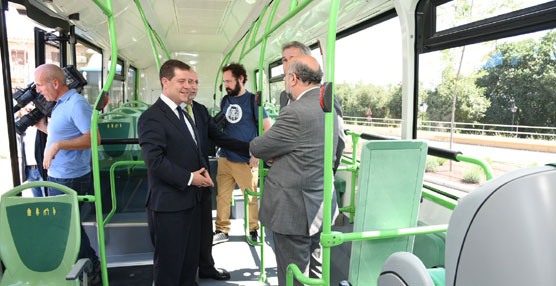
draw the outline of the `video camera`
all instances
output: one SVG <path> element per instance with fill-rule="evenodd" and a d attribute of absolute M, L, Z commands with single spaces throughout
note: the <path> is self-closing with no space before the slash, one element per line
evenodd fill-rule
<path fill-rule="evenodd" d="M 13 96 L 16 103 L 13 108 L 14 113 L 25 107 L 30 101 L 34 103 L 35 107 L 32 111 L 25 115 L 15 122 L 15 130 L 18 135 L 23 135 L 28 127 L 36 124 L 45 116 L 49 115 L 57 102 L 47 101 L 45 97 L 36 91 L 36 86 L 34 83 L 30 83 L 25 89 L 17 91 Z M 66 83 L 69 89 L 76 89 L 79 94 L 87 83 L 87 82 L 79 71 L 72 65 L 62 68 L 66 77 Z"/>

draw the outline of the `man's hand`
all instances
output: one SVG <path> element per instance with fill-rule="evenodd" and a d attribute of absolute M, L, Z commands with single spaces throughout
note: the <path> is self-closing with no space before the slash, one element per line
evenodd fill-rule
<path fill-rule="evenodd" d="M 193 172 L 193 179 L 191 184 L 198 187 L 205 187 L 214 186 L 214 184 L 208 172 L 205 168 L 201 168 L 200 170 Z"/>
<path fill-rule="evenodd" d="M 44 169 L 48 169 L 50 166 L 51 162 L 59 151 L 59 146 L 58 142 L 55 142 L 51 144 L 47 150 L 45 150 L 43 161 L 43 167 Z"/>
<path fill-rule="evenodd" d="M 253 156 L 252 155 L 249 163 L 251 168 L 258 168 L 259 166 L 259 159 L 258 159 Z"/>

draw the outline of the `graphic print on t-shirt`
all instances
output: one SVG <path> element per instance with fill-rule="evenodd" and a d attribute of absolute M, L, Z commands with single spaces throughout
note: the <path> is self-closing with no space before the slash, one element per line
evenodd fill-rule
<path fill-rule="evenodd" d="M 228 122 L 233 123 L 237 123 L 241 120 L 242 116 L 243 113 L 240 105 L 236 104 L 230 104 L 229 107 L 226 112 L 226 118 Z"/>

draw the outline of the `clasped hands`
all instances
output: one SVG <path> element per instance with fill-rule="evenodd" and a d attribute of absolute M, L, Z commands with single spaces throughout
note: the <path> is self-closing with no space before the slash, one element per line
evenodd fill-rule
<path fill-rule="evenodd" d="M 191 184 L 198 187 L 207 187 L 214 186 L 214 184 L 211 178 L 209 172 L 204 168 L 202 168 L 197 171 L 193 172 L 193 178 Z"/>

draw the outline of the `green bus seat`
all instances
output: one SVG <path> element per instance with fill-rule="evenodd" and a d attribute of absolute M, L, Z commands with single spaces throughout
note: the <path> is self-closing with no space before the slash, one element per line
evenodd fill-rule
<path fill-rule="evenodd" d="M 371 141 L 363 146 L 361 158 L 361 168 L 359 174 L 359 180 L 358 193 L 356 199 L 356 208 L 354 232 L 360 232 L 401 228 L 416 227 L 427 152 L 427 143 L 415 141 Z M 390 255 L 399 251 L 412 251 L 414 237 L 404 237 L 374 240 L 353 241 L 352 245 L 349 276 L 349 281 L 354 285 L 376 285 L 383 264 Z"/>
<path fill-rule="evenodd" d="M 445 263 L 445 245 L 446 237 L 445 233 L 430 233 L 416 236 L 415 238 L 413 254 L 415 254 L 423 263 L 427 268 L 440 267 L 444 267 Z M 418 221 L 418 226 L 426 226 L 426 225 Z"/>
<path fill-rule="evenodd" d="M 110 168 L 113 163 L 117 161 L 133 160 L 132 153 L 132 146 L 124 144 L 116 144 L 112 145 L 103 145 L 98 149 L 101 151 L 99 155 L 99 164 L 102 169 Z M 102 139 L 124 139 L 131 138 L 132 120 L 131 118 L 121 118 L 123 119 L 107 121 L 98 123 L 98 129 Z M 125 167 L 119 167 L 119 170 L 125 169 Z"/>
<path fill-rule="evenodd" d="M 80 285 L 80 280 L 66 281 L 66 277 L 76 262 L 80 245 L 80 219 L 76 192 L 64 186 L 50 182 L 33 182 L 15 188 L 2 195 L 0 203 L 0 258 L 6 269 L 0 282 L 0 286 L 17 285 L 42 285 L 49 286 L 72 285 Z M 23 190 L 37 186 L 53 187 L 62 191 L 65 195 L 51 197 L 29 198 L 17 196 Z M 83 269 L 74 271 L 81 272 Z"/>

